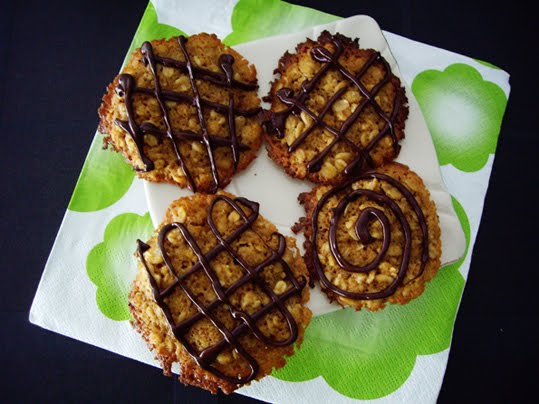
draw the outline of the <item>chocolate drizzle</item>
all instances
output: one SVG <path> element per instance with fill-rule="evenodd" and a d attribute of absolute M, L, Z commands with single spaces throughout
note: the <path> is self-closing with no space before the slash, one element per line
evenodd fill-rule
<path fill-rule="evenodd" d="M 141 47 L 143 59 L 153 76 L 154 88 L 137 87 L 133 76 L 126 74 L 119 75 L 116 91 L 125 101 L 127 121 L 115 120 L 116 124 L 132 137 L 144 166 L 135 168 L 138 171 L 148 172 L 154 169 L 154 164 L 144 152 L 144 134 L 150 134 L 162 139 L 170 139 L 176 158 L 187 179 L 189 187 L 193 192 L 197 192 L 197 186 L 179 150 L 178 142 L 185 141 L 198 141 L 205 146 L 209 160 L 213 179 L 213 185 L 209 192 L 214 193 L 221 185 L 215 160 L 214 152 L 216 147 L 230 147 L 235 171 L 237 168 L 241 151 L 249 150 L 249 146 L 238 141 L 235 125 L 235 115 L 247 117 L 255 116 L 259 112 L 260 108 L 245 110 L 235 108 L 232 89 L 237 89 L 245 91 L 254 91 L 258 88 L 257 84 L 239 82 L 233 78 L 233 69 L 234 59 L 232 55 L 222 54 L 219 59 L 219 63 L 222 73 L 218 73 L 193 65 L 185 45 L 187 41 L 187 37 L 179 36 L 178 41 L 186 62 L 156 55 L 150 42 L 144 42 Z M 190 131 L 178 131 L 173 129 L 166 101 L 183 102 L 196 106 L 201 133 L 197 133 Z M 161 110 L 165 130 L 160 129 L 150 122 L 136 124 L 133 109 L 133 93 L 140 93 L 155 97 Z M 157 64 L 178 69 L 188 74 L 191 86 L 192 95 L 162 89 L 157 72 Z M 205 80 L 213 84 L 230 89 L 228 104 L 222 104 L 210 101 L 201 97 L 195 80 Z M 227 136 L 215 135 L 210 135 L 204 116 L 204 107 L 211 108 L 220 113 L 227 115 L 229 132 Z"/>
<path fill-rule="evenodd" d="M 388 175 L 375 172 L 368 172 L 330 190 L 320 198 L 312 215 L 312 236 L 311 240 L 312 258 L 316 274 L 324 287 L 338 295 L 343 297 L 360 300 L 369 300 L 390 297 L 402 283 L 408 271 L 412 245 L 412 234 L 410 226 L 406 217 L 397 203 L 383 193 L 365 189 L 351 190 L 351 185 L 355 182 L 361 180 L 375 179 L 386 182 L 397 189 L 404 197 L 417 217 L 422 236 L 422 247 L 420 271 L 406 283 L 412 282 L 423 274 L 429 255 L 428 247 L 429 243 L 427 222 L 421 208 L 412 193 L 401 183 Z M 385 256 L 391 241 L 391 231 L 389 219 L 384 211 L 375 207 L 368 207 L 361 212 L 355 224 L 355 231 L 359 241 L 365 245 L 374 242 L 373 238 L 369 233 L 368 226 L 372 220 L 376 220 L 380 222 L 382 229 L 382 247 L 375 259 L 365 266 L 358 266 L 346 260 L 339 251 L 336 234 L 339 222 L 347 206 L 361 197 L 365 197 L 387 207 L 397 219 L 401 227 L 404 237 L 404 245 L 401 262 L 397 275 L 393 281 L 385 289 L 375 292 L 355 293 L 344 290 L 334 285 L 326 276 L 318 255 L 318 248 L 316 243 L 318 236 L 318 217 L 326 202 L 332 197 L 341 193 L 346 193 L 332 212 L 328 235 L 331 254 L 340 268 L 348 272 L 363 273 L 376 269 Z"/>
<path fill-rule="evenodd" d="M 334 53 L 322 46 L 317 46 L 311 49 L 310 54 L 313 59 L 323 64 L 321 69 L 309 80 L 305 80 L 301 85 L 300 91 L 296 94 L 289 88 L 282 88 L 277 91 L 277 98 L 288 107 L 284 111 L 272 112 L 270 120 L 266 125 L 269 132 L 274 133 L 280 140 L 284 137 L 286 120 L 290 114 L 298 115 L 302 111 L 313 120 L 313 124 L 303 131 L 288 148 L 289 153 L 295 151 L 317 127 L 321 128 L 334 135 L 333 140 L 307 164 L 307 168 L 310 173 L 318 172 L 321 168 L 324 160 L 338 142 L 345 142 L 356 154 L 355 158 L 343 169 L 347 176 L 361 171 L 365 166 L 372 167 L 373 163 L 369 153 L 384 136 L 389 135 L 392 141 L 392 146 L 396 154 L 399 152 L 400 148 L 395 130 L 395 122 L 403 103 L 401 94 L 397 91 L 393 102 L 392 113 L 388 117 L 375 100 L 377 94 L 394 76 L 387 61 L 377 51 L 370 57 L 357 74 L 351 72 L 340 64 L 339 59 L 344 50 L 343 41 L 337 36 L 332 36 L 331 41 L 335 48 Z M 306 102 L 309 95 L 327 72 L 333 68 L 337 70 L 350 82 L 334 94 L 324 106 L 318 115 L 307 107 Z M 362 148 L 346 137 L 347 132 L 369 104 L 385 123 L 383 128 L 369 143 L 366 147 Z M 353 112 L 338 129 L 325 123 L 323 119 L 336 101 L 347 91 L 350 86 L 355 87 L 364 98 Z M 387 75 L 369 92 L 361 82 L 361 78 L 375 62 L 382 62 Z"/>
<path fill-rule="evenodd" d="M 254 266 L 247 263 L 232 246 L 233 242 L 239 239 L 244 232 L 251 228 L 258 217 L 259 205 L 244 198 L 232 199 L 223 195 L 217 195 L 208 209 L 207 222 L 218 243 L 214 248 L 204 254 L 184 224 L 176 222 L 165 225 L 160 231 L 158 237 L 158 245 L 164 261 L 175 282 L 161 291 L 144 258 L 144 253 L 151 247 L 138 239 L 138 254 L 147 272 L 156 302 L 162 310 L 174 335 L 200 367 L 227 381 L 238 385 L 247 383 L 255 378 L 259 369 L 258 363 L 240 343 L 239 337 L 249 332 L 265 344 L 277 347 L 291 345 L 298 338 L 298 327 L 293 316 L 285 305 L 286 300 L 295 295 L 300 294 L 306 284 L 305 278 L 296 279 L 283 257 L 286 249 L 286 240 L 279 232 L 272 235 L 278 238 L 278 247 L 275 251 L 264 241 L 265 246 L 271 253 L 266 259 Z M 178 230 L 198 259 L 196 264 L 179 276 L 164 246 L 164 241 L 168 233 L 174 230 Z M 256 284 L 271 299 L 270 303 L 250 314 L 234 306 L 229 299 L 234 292 L 249 282 Z M 198 352 L 185 336 L 191 327 L 204 318 L 208 318 L 223 337 L 219 342 Z M 224 290 L 210 262 L 225 250 L 245 272 L 241 278 Z M 228 347 L 234 349 L 248 363 L 250 370 L 248 375 L 229 376 L 217 369 L 213 364 L 217 356 Z M 212 216 L 215 205 L 219 200 L 230 205 L 241 217 L 243 224 L 225 238 L 219 231 Z M 264 335 L 256 324 L 258 320 L 274 310 L 278 310 L 286 320 L 290 337 L 281 341 L 272 339 Z M 169 296 L 178 288 L 191 300 L 198 310 L 196 314 L 176 325 L 171 311 L 164 299 Z M 293 286 L 278 296 L 259 275 L 268 266 L 277 263 L 281 265 L 286 275 L 286 279 Z M 211 282 L 216 299 L 205 305 L 187 285 L 186 278 L 201 271 Z M 231 331 L 220 321 L 214 313 L 217 307 L 226 306 L 233 318 L 240 321 Z M 251 212 L 248 216 L 239 205 L 247 207 Z"/>

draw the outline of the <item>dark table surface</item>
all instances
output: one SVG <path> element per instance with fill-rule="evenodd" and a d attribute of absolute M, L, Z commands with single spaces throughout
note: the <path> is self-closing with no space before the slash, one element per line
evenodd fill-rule
<path fill-rule="evenodd" d="M 26 319 L 44 265 L 78 176 L 98 121 L 96 111 L 105 86 L 116 74 L 145 7 L 147 0 L 85 1 L 3 1 L 0 16 L 0 133 L 5 141 L 0 162 L 6 185 L 2 199 L 3 226 L 0 331 L 3 368 L 1 399 L 13 402 L 147 402 L 255 402 L 240 396 L 213 396 L 198 389 L 186 387 L 160 374 L 159 370 L 33 326 Z M 534 12 L 515 3 L 411 0 L 391 2 L 381 0 L 367 2 L 309 1 L 308 5 L 341 16 L 368 14 L 375 18 L 383 29 L 420 41 L 494 63 L 510 73 L 512 90 L 503 125 L 470 273 L 457 319 L 447 371 L 439 398 L 440 402 L 511 402 L 533 401 L 532 390 L 539 382 L 539 352 L 537 284 L 539 278 L 535 258 L 538 219 L 535 196 L 538 184 L 535 163 L 539 146 L 536 126 L 538 81 L 532 65 L 537 59 L 534 43 L 539 37 Z"/>

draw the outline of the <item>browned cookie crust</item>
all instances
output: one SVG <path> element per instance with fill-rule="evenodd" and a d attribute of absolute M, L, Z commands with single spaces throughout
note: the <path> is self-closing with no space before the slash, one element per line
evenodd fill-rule
<path fill-rule="evenodd" d="M 421 178 L 406 166 L 398 163 L 392 163 L 368 172 L 337 187 L 320 186 L 307 193 L 301 194 L 299 198 L 305 209 L 307 216 L 298 223 L 298 229 L 303 228 L 306 236 L 305 249 L 305 260 L 313 278 L 319 278 L 321 286 L 330 299 L 359 310 L 363 307 L 373 311 L 382 309 L 387 302 L 405 304 L 422 293 L 427 282 L 434 277 L 440 266 L 441 249 L 440 228 L 435 206 Z"/>
<path fill-rule="evenodd" d="M 174 201 L 167 211 L 165 220 L 146 244 L 139 241 L 139 270 L 129 297 L 130 310 L 134 319 L 133 323 L 162 364 L 165 374 L 170 375 L 172 363 L 180 362 L 180 380 L 184 383 L 201 387 L 215 393 L 219 388 L 227 394 L 252 380 L 257 380 L 285 365 L 285 357 L 294 353 L 294 347 L 299 348 L 311 316 L 311 311 L 304 306 L 310 296 L 306 286 L 308 272 L 293 239 L 279 235 L 275 226 L 258 214 L 258 204 L 223 192 L 216 195 L 197 194 Z"/>
<path fill-rule="evenodd" d="M 122 71 L 109 86 L 99 110 L 101 120 L 99 130 L 106 134 L 104 142 L 115 150 L 122 153 L 137 172 L 138 176 L 150 181 L 172 183 L 201 192 L 214 192 L 228 184 L 235 172 L 243 169 L 255 158 L 262 141 L 262 129 L 257 119 L 260 103 L 257 93 L 256 69 L 234 50 L 225 46 L 216 36 L 203 33 L 188 38 L 182 37 L 146 42 L 136 50 Z"/>
<path fill-rule="evenodd" d="M 309 39 L 298 45 L 294 54 L 285 53 L 276 69 L 277 79 L 273 82 L 268 99 L 272 104 L 266 124 L 269 156 L 291 176 L 325 184 L 336 184 L 369 167 L 376 167 L 392 160 L 398 155 L 400 147 L 398 141 L 404 137 L 405 121 L 408 115 L 407 98 L 399 79 L 393 75 L 387 62 L 379 53 L 371 49 L 360 49 L 357 39 L 353 40 L 340 34 L 333 35 L 324 30 L 316 42 Z"/>

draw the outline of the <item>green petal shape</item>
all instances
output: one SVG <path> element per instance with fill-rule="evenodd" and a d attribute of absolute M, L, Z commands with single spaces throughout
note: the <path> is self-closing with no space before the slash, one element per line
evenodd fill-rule
<path fill-rule="evenodd" d="M 131 319 L 128 307 L 128 296 L 136 271 L 136 265 L 133 254 L 136 248 L 136 238 L 147 239 L 150 235 L 153 228 L 149 213 L 142 216 L 132 213 L 124 213 L 113 218 L 108 224 L 104 233 L 104 241 L 94 246 L 87 257 L 86 263 L 87 273 L 90 279 L 96 286 L 96 300 L 99 310 L 110 319 L 117 321 L 122 321 Z"/>
<path fill-rule="evenodd" d="M 135 174 L 120 154 L 102 150 L 102 143 L 100 135 L 95 137 L 86 160 L 68 208 L 80 212 L 89 212 L 102 209 L 111 205 L 120 199 L 128 190 L 133 180 Z M 150 0 L 144 13 L 136 32 L 126 57 L 126 61 L 135 49 L 140 47 L 143 42 L 163 38 L 169 38 L 173 36 L 185 35 L 182 31 L 174 27 L 158 22 L 155 9 Z"/>
<path fill-rule="evenodd" d="M 279 34 L 294 32 L 317 25 L 328 23 L 340 19 L 339 17 L 301 6 L 294 5 L 278 0 L 239 0 L 234 9 L 232 15 L 232 26 L 233 32 L 226 37 L 223 42 L 230 46 L 245 42 Z"/>
<path fill-rule="evenodd" d="M 143 42 L 163 38 L 167 39 L 174 36 L 185 35 L 187 34 L 175 27 L 165 24 L 159 23 L 156 11 L 151 1 L 149 1 L 130 46 L 129 50 L 126 57 L 126 61 L 136 49 L 140 47 Z"/>
<path fill-rule="evenodd" d="M 103 149 L 102 135 L 98 133 L 94 138 L 77 183 L 68 208 L 73 211 L 82 212 L 90 212 L 103 209 L 117 202 L 128 190 L 133 180 L 135 174 L 132 169 L 125 161 L 122 155 Z"/>
<path fill-rule="evenodd" d="M 478 59 L 473 59 L 478 63 L 496 70 L 502 70 L 501 68 L 489 62 Z"/>
<path fill-rule="evenodd" d="M 330 386 L 343 395 L 357 399 L 373 399 L 385 396 L 399 388 L 410 375 L 414 367 L 417 355 L 427 355 L 439 352 L 449 347 L 456 313 L 464 285 L 464 279 L 458 270 L 465 256 L 459 261 L 441 268 L 436 277 L 427 285 L 424 293 L 418 298 L 405 305 L 391 305 L 380 312 L 356 311 L 349 309 L 345 309 L 314 318 L 307 329 L 302 347 L 289 360 L 285 367 L 272 374 L 279 379 L 296 382 L 310 380 L 321 375 Z M 470 238 L 470 226 L 465 211 L 455 198 L 453 204 L 463 227 L 468 245 Z"/>
<path fill-rule="evenodd" d="M 462 171 L 469 172 L 476 171 L 482 168 L 486 163 L 490 154 L 494 154 L 507 101 L 507 97 L 501 88 L 494 83 L 484 80 L 479 72 L 474 68 L 466 64 L 459 63 L 448 66 L 444 71 L 432 70 L 426 70 L 417 75 L 412 84 L 412 90 L 419 103 L 432 135 L 440 165 L 451 164 Z"/>

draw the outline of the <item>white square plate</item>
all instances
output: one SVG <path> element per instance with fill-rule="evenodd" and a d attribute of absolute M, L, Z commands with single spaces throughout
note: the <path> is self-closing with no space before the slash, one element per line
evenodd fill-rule
<path fill-rule="evenodd" d="M 443 182 L 433 143 L 425 121 L 415 97 L 403 80 L 396 61 L 377 23 L 371 17 L 359 15 L 296 33 L 276 36 L 234 46 L 235 49 L 257 67 L 260 97 L 267 95 L 279 59 L 287 50 L 293 52 L 297 43 L 305 41 L 306 37 L 316 39 L 323 30 L 342 34 L 354 38 L 359 37 L 360 48 L 372 48 L 380 52 L 390 65 L 393 72 L 401 81 L 405 87 L 409 103 L 409 114 L 405 129 L 406 137 L 401 143 L 402 147 L 397 161 L 407 165 L 422 177 L 437 207 L 441 225 L 442 251 L 442 265 L 457 261 L 465 252 L 465 240 L 460 223 L 454 211 L 450 196 Z M 269 159 L 265 150 L 260 150 L 258 157 L 246 170 L 236 175 L 227 187 L 225 191 L 259 202 L 261 214 L 276 225 L 282 234 L 292 236 L 291 226 L 304 215 L 304 211 L 297 201 L 297 196 L 302 192 L 309 191 L 315 185 L 309 182 L 294 179 L 286 175 L 284 171 Z M 163 219 L 166 209 L 172 201 L 182 196 L 190 195 L 191 191 L 168 184 L 145 182 L 145 192 L 148 206 L 153 223 L 157 226 Z M 309 305 L 314 315 L 320 315 L 341 308 L 336 304 L 331 304 L 318 288 L 312 290 Z M 303 235 L 298 235 L 298 245 L 302 251 Z"/>

